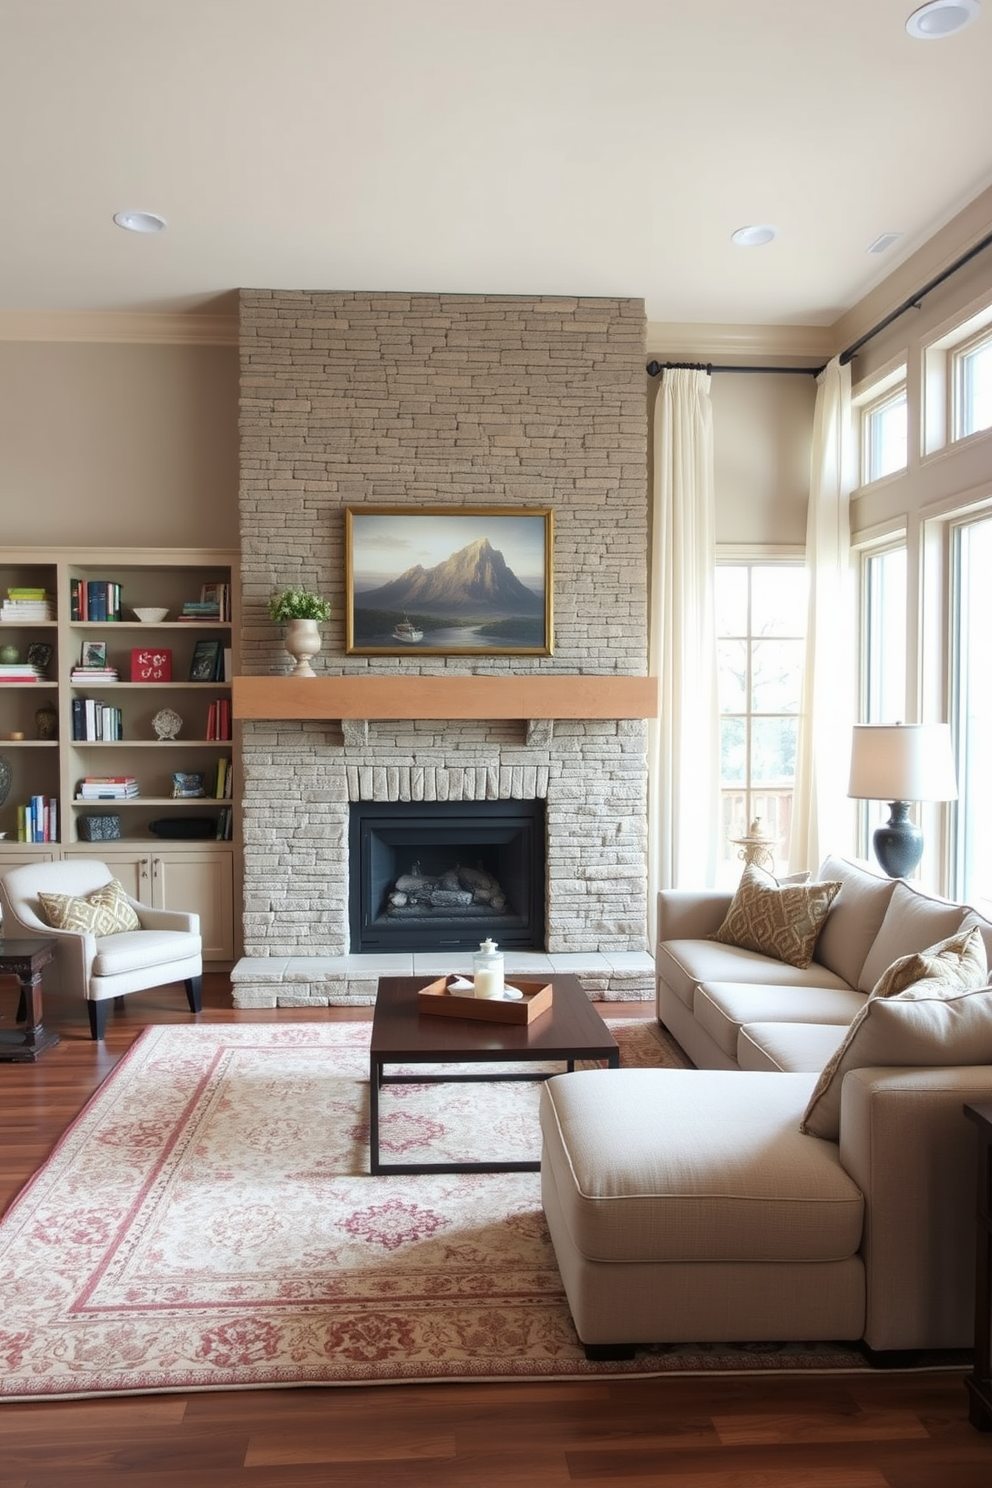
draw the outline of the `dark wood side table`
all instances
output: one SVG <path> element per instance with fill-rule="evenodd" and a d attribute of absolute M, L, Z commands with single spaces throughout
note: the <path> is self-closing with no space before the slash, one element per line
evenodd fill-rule
<path fill-rule="evenodd" d="M 964 1105 L 964 1113 L 978 1127 L 977 1192 L 977 1224 L 974 1363 L 972 1373 L 965 1381 L 970 1398 L 969 1421 L 980 1431 L 992 1431 L 992 1104 Z"/>
<path fill-rule="evenodd" d="M 56 953 L 56 941 L 52 939 L 14 939 L 0 936 L 0 973 L 17 977 L 20 987 L 20 997 L 17 1018 L 24 1025 L 13 1030 L 0 1031 L 0 1062 L 31 1062 L 37 1060 L 44 1051 L 60 1042 L 58 1034 L 44 1029 L 42 1018 L 42 969 L 53 960 Z"/>

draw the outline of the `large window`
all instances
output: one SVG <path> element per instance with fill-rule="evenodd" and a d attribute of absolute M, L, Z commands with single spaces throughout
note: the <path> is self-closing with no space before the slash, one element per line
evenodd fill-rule
<path fill-rule="evenodd" d="M 798 724 L 802 692 L 807 598 L 807 576 L 802 564 L 778 562 L 718 564 L 715 578 L 721 741 L 721 779 L 723 836 L 720 881 L 726 883 L 739 876 L 740 864 L 734 839 L 744 836 L 752 822 L 759 817 L 763 833 L 771 837 L 775 866 L 783 871 L 787 868 L 794 788 Z"/>
<path fill-rule="evenodd" d="M 954 893 L 988 913 L 992 912 L 992 697 L 989 686 L 988 646 L 992 628 L 992 515 L 985 516 L 953 527 L 951 536 L 952 680 L 952 729 L 956 744 L 959 798 L 954 811 Z"/>
<path fill-rule="evenodd" d="M 862 483 L 866 484 L 905 469 L 907 462 L 907 404 L 906 389 L 904 383 L 900 388 L 865 407 L 862 422 Z"/>
<path fill-rule="evenodd" d="M 961 347 L 954 353 L 954 433 L 956 438 L 963 438 L 992 426 L 992 336 L 987 332 L 969 344 Z"/>

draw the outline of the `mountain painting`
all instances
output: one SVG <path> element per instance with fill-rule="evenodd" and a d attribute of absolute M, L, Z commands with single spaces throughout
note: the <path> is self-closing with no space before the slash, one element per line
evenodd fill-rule
<path fill-rule="evenodd" d="M 506 509 L 394 508 L 367 507 L 346 509 L 347 611 L 347 650 L 349 654 L 552 654 L 552 511 Z"/>

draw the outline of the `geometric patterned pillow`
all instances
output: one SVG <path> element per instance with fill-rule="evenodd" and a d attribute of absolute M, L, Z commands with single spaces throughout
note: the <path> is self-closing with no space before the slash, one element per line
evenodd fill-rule
<path fill-rule="evenodd" d="M 912 995 L 912 989 L 920 982 L 927 981 L 931 995 L 939 984 L 949 992 L 982 987 L 986 981 L 988 969 L 984 940 L 977 926 L 970 930 L 960 932 L 924 950 L 901 957 L 889 966 L 872 989 L 871 998 L 886 998 L 901 994 Z"/>
<path fill-rule="evenodd" d="M 810 964 L 818 937 L 833 901 L 841 887 L 840 882 L 824 881 L 797 885 L 783 884 L 755 864 L 747 864 L 723 923 L 712 938 L 722 943 L 765 954 L 798 968 L 805 968 Z"/>
<path fill-rule="evenodd" d="M 92 934 L 99 937 L 141 929 L 140 920 L 128 901 L 124 888 L 118 880 L 112 879 L 109 883 L 83 897 L 38 891 L 44 916 L 53 928 Z"/>

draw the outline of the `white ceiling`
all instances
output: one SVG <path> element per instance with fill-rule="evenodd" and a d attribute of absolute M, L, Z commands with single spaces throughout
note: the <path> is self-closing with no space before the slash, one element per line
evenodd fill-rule
<path fill-rule="evenodd" d="M 992 0 L 976 23 L 954 37 L 922 44 L 904 31 L 912 0 L 163 0 L 0 0 L 0 311 L 211 311 L 236 287 L 643 296 L 649 321 L 828 326 L 992 182 Z M 153 210 L 168 218 L 169 231 L 152 237 L 122 232 L 111 219 L 122 208 Z M 729 233 L 744 223 L 775 223 L 780 237 L 764 249 L 734 249 Z M 904 236 L 880 258 L 865 250 L 888 230 Z"/>

